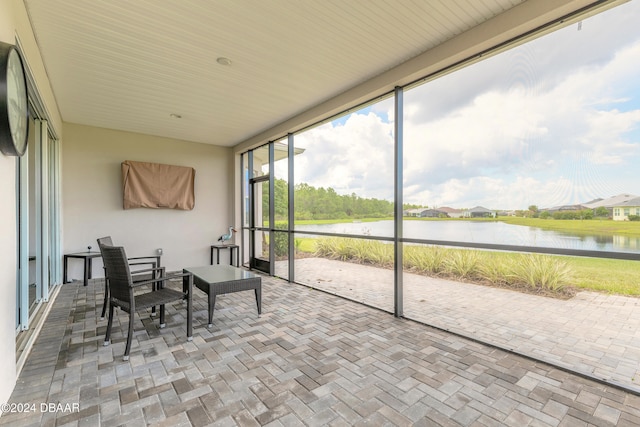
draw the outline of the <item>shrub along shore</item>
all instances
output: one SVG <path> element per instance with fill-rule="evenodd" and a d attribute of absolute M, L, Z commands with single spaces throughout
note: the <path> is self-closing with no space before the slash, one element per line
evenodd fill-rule
<path fill-rule="evenodd" d="M 403 263 L 405 270 L 421 275 L 459 280 L 486 285 L 504 287 L 527 292 L 564 297 L 573 295 L 577 289 L 591 290 L 633 296 L 640 296 L 640 262 L 619 260 L 505 252 L 495 252 L 479 250 L 451 248 L 425 245 L 404 245 Z M 373 265 L 385 268 L 393 267 L 393 246 L 379 241 L 337 237 L 296 239 L 297 249 L 304 252 L 312 252 L 317 256 L 344 261 Z"/>

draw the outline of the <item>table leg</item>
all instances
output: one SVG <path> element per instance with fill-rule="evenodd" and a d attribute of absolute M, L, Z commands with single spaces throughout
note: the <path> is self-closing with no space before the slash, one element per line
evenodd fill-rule
<path fill-rule="evenodd" d="M 210 265 L 213 265 L 213 255 L 214 249 L 215 248 L 211 247 L 210 252 Z"/>
<path fill-rule="evenodd" d="M 88 258 L 84 258 L 84 285 L 85 287 L 88 285 L 89 271 L 89 264 L 90 262 Z"/>
<path fill-rule="evenodd" d="M 67 263 L 68 265 L 68 256 L 65 255 L 64 257 L 63 276 L 63 283 L 68 283 L 67 276 L 67 272 L 68 268 Z"/>
<path fill-rule="evenodd" d="M 193 275 L 189 275 L 187 284 L 188 288 L 187 303 L 187 340 L 192 342 L 193 338 L 192 326 L 193 312 L 192 314 L 193 308 L 193 302 L 192 298 L 193 288 Z"/>
<path fill-rule="evenodd" d="M 216 296 L 215 292 L 211 289 L 211 285 L 209 289 L 208 300 L 208 326 L 209 328 L 213 326 L 212 323 L 213 314 L 215 305 Z"/>

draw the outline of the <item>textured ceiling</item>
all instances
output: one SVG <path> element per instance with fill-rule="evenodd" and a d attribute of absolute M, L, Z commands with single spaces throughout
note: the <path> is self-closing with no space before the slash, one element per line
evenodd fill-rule
<path fill-rule="evenodd" d="M 520 4 L 521 0 L 143 0 L 24 0 L 63 121 L 232 147 L 264 130 L 401 64 Z M 216 60 L 221 56 L 230 59 L 231 65 L 220 65 Z"/>

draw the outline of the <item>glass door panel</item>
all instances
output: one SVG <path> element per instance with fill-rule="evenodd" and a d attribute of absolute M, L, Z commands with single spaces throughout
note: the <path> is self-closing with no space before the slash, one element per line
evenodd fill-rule
<path fill-rule="evenodd" d="M 270 228 L 269 213 L 269 176 L 265 175 L 253 180 L 251 186 L 251 218 L 253 223 L 251 228 L 252 232 L 251 245 L 251 267 L 267 273 L 271 274 Z"/>

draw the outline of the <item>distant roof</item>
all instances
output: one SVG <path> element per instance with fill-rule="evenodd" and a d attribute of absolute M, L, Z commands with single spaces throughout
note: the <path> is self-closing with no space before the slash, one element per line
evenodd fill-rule
<path fill-rule="evenodd" d="M 640 197 L 635 197 L 635 198 L 621 202 L 617 204 L 613 205 L 614 206 L 618 207 L 633 206 L 640 206 Z"/>
<path fill-rule="evenodd" d="M 576 204 L 574 205 L 564 205 L 556 206 L 544 209 L 544 210 L 551 211 L 568 211 L 581 210 L 586 208 L 593 209 L 585 205 L 580 204 Z"/>
<path fill-rule="evenodd" d="M 469 210 L 469 212 L 494 212 L 484 207 L 480 206 L 477 206 Z"/>
<path fill-rule="evenodd" d="M 462 210 L 449 207 L 445 207 L 440 207 L 436 209 L 438 210 L 447 213 L 455 213 L 462 212 Z"/>
<path fill-rule="evenodd" d="M 602 198 L 598 198 L 594 199 L 588 202 L 584 203 L 585 206 L 589 205 L 594 204 L 596 203 L 605 200 Z"/>
<path fill-rule="evenodd" d="M 621 194 L 619 195 L 604 199 L 597 199 L 594 201 L 586 203 L 583 205 L 589 208 L 595 208 L 603 206 L 606 207 L 610 207 L 620 205 L 618 204 L 640 197 L 632 194 Z"/>

